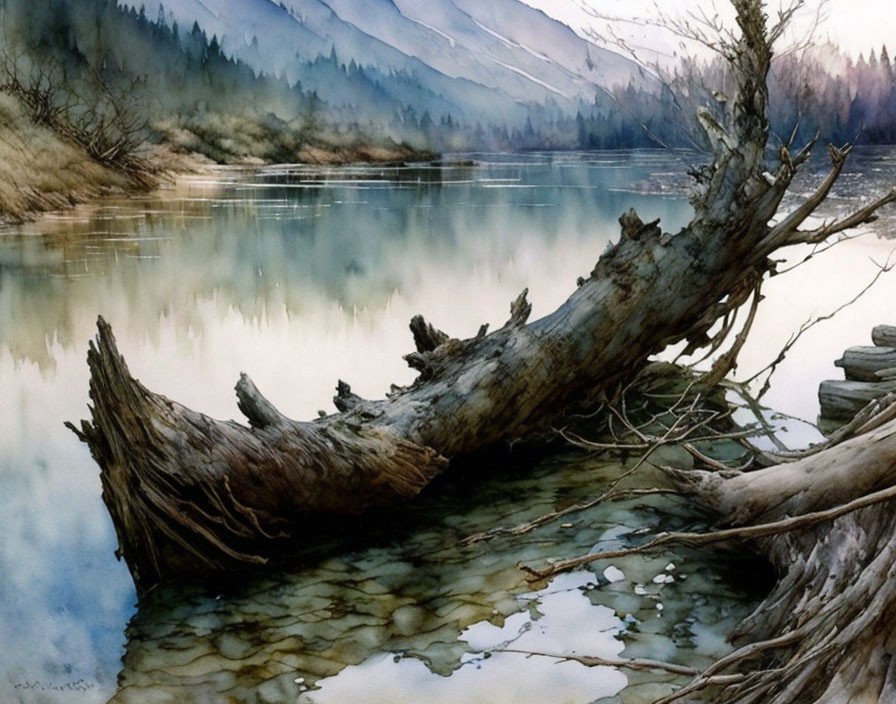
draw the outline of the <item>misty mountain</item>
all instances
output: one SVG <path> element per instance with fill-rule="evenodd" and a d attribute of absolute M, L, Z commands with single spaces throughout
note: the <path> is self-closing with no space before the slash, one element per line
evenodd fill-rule
<path fill-rule="evenodd" d="M 215 36 L 225 54 L 241 59 L 258 72 L 274 74 L 315 93 L 333 109 L 354 111 L 360 121 L 382 122 L 409 108 L 418 119 L 426 112 L 435 121 L 451 116 L 467 123 L 499 124 L 520 129 L 535 110 L 546 110 L 553 116 L 571 116 L 606 89 L 645 81 L 635 63 L 585 41 L 562 24 L 517 0 L 426 0 L 188 0 L 149 0 L 145 5 L 148 17 L 161 17 L 186 29 L 196 23 L 210 37 Z"/>

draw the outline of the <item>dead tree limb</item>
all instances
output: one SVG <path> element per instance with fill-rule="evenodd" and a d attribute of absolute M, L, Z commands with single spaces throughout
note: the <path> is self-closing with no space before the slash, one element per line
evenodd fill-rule
<path fill-rule="evenodd" d="M 858 437 L 800 461 L 728 478 L 702 473 L 678 474 L 679 484 L 735 526 L 731 531 L 788 523 L 788 532 L 773 531 L 759 539 L 758 546 L 771 560 L 780 575 L 776 587 L 754 613 L 742 623 L 731 637 L 736 644 L 748 644 L 711 668 L 713 672 L 734 668 L 750 676 L 713 694 L 713 702 L 742 704 L 851 701 L 886 702 L 896 697 L 893 663 L 894 608 L 896 604 L 896 513 L 891 502 L 896 493 L 896 422 L 889 420 Z M 701 673 L 678 697 L 700 688 Z M 764 663 L 773 656 L 777 665 L 773 675 L 764 671 Z M 757 658 L 756 645 L 764 643 L 762 658 Z M 826 522 L 811 524 L 811 517 L 823 517 Z M 792 531 L 794 522 L 810 522 Z"/>

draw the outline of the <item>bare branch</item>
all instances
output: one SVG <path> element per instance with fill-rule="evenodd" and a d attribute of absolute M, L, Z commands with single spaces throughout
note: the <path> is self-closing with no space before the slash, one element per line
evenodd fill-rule
<path fill-rule="evenodd" d="M 683 544 L 691 547 L 729 542 L 733 540 L 753 540 L 781 534 L 831 521 L 839 517 L 876 504 L 896 498 L 896 485 L 862 496 L 849 502 L 830 509 L 808 513 L 771 522 L 719 530 L 706 533 L 676 532 L 661 533 L 654 539 L 640 546 L 590 554 L 555 562 L 550 567 L 540 570 L 526 566 L 520 567 L 532 576 L 532 580 L 541 580 L 562 572 L 571 570 L 599 560 L 617 558 L 635 554 L 641 554 L 657 548 L 672 544 Z"/>
<path fill-rule="evenodd" d="M 693 675 L 699 674 L 698 670 L 694 668 L 652 659 L 632 658 L 604 658 L 589 656 L 582 656 L 570 654 L 557 654 L 535 651 L 530 651 L 508 648 L 500 648 L 491 652 L 502 652 L 522 654 L 529 656 L 547 657 L 562 661 L 568 661 L 580 663 L 588 667 L 597 667 L 601 666 L 622 668 L 638 670 L 660 670 L 674 674 Z"/>
<path fill-rule="evenodd" d="M 892 251 L 885 264 L 878 266 L 878 271 L 869 283 L 851 299 L 827 314 L 808 319 L 800 326 L 799 330 L 789 338 L 774 360 L 747 379 L 742 384 L 749 385 L 768 371 L 766 379 L 756 398 L 761 399 L 770 388 L 771 379 L 779 364 L 783 362 L 790 350 L 803 335 L 817 324 L 831 319 L 843 310 L 857 302 L 875 285 L 882 275 L 893 269 L 896 264 L 891 264 Z"/>
<path fill-rule="evenodd" d="M 838 149 L 830 144 L 828 148 L 832 163 L 831 170 L 816 190 L 798 207 L 780 223 L 772 228 L 767 236 L 759 245 L 758 251 L 772 251 L 782 245 L 790 243 L 791 236 L 806 219 L 811 216 L 821 203 L 827 198 L 833 185 L 837 181 L 852 147 L 848 144 Z"/>
<path fill-rule="evenodd" d="M 761 280 L 754 290 L 752 303 L 745 323 L 730 349 L 720 356 L 715 362 L 711 370 L 702 379 L 703 383 L 713 387 L 736 368 L 738 355 L 746 341 L 755 319 L 759 304 L 763 299 L 761 292 Z"/>
<path fill-rule="evenodd" d="M 807 232 L 795 230 L 788 240 L 788 244 L 798 244 L 802 243 L 817 244 L 822 242 L 833 235 L 861 225 L 873 222 L 878 219 L 876 211 L 888 204 L 896 201 L 896 188 L 849 216 Z"/>

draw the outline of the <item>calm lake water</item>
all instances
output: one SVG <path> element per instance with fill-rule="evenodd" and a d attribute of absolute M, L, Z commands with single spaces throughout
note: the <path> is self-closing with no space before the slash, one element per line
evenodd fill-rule
<path fill-rule="evenodd" d="M 623 544 L 644 527 L 700 525 L 691 508 L 666 498 L 603 506 L 519 538 L 462 546 L 463 537 L 501 525 L 513 525 L 594 493 L 622 471 L 618 465 L 574 453 L 537 458 L 514 456 L 475 476 L 450 477 L 399 517 L 373 519 L 358 535 L 331 536 L 300 564 L 238 583 L 226 579 L 208 589 L 173 587 L 154 593 L 138 611 L 131 577 L 114 556 L 115 534 L 101 499 L 98 471 L 87 450 L 61 423 L 86 417 L 88 376 L 85 355 L 99 313 L 111 323 L 132 372 L 150 388 L 218 418 L 239 418 L 232 386 L 244 370 L 284 413 L 301 419 L 329 410 L 336 380 L 345 378 L 360 395 L 376 397 L 414 377 L 400 357 L 414 346 L 406 324 L 416 312 L 457 337 L 473 335 L 481 323 L 503 324 L 511 301 L 526 286 L 537 317 L 563 301 L 618 232 L 617 216 L 631 206 L 675 232 L 691 212 L 681 192 L 687 160 L 659 151 L 585 154 L 469 155 L 475 166 L 224 169 L 181 180 L 151 197 L 111 200 L 0 233 L 0 637 L 0 701 L 53 702 L 383 701 L 647 702 L 680 680 L 667 675 L 624 672 L 493 650 L 500 649 L 661 658 L 700 667 L 726 651 L 724 635 L 761 596 L 737 569 L 744 556 L 678 551 L 602 564 L 532 587 L 517 566 Z M 874 232 L 771 282 L 750 342 L 742 356 L 742 373 L 762 367 L 808 316 L 827 313 L 862 289 L 893 248 L 891 216 L 874 224 Z M 889 276 L 842 316 L 807 333 L 781 367 L 767 402 L 777 410 L 814 421 L 818 381 L 837 374 L 832 362 L 846 346 L 867 343 L 871 325 L 895 321 L 896 275 Z M 829 204 L 831 216 L 896 182 L 896 158 L 888 149 L 862 152 Z M 788 425 L 796 443 L 817 437 L 795 420 Z M 803 191 L 821 176 L 821 165 L 808 174 Z"/>

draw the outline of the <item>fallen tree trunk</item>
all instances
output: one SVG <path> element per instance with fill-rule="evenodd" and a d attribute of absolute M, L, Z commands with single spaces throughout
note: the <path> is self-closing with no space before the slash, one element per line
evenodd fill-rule
<path fill-rule="evenodd" d="M 764 161 L 768 134 L 766 77 L 778 28 L 768 28 L 759 0 L 736 0 L 741 36 L 729 55 L 736 91 L 722 111 L 702 110 L 698 119 L 713 147 L 713 162 L 696 173 L 692 223 L 675 235 L 662 232 L 657 222 L 644 224 L 633 210 L 621 217 L 622 235 L 558 311 L 527 325 L 530 308 L 525 292 L 511 305 L 511 317 L 501 329 L 466 340 L 453 339 L 416 317 L 411 325 L 417 349 L 405 358 L 421 374 L 411 386 L 394 390 L 385 400 L 364 401 L 341 382 L 335 400 L 339 413 L 310 422 L 297 422 L 281 415 L 244 376 L 237 385 L 237 396 L 251 427 L 212 420 L 148 390 L 131 377 L 107 324 L 100 320 L 98 341 L 89 351 L 91 419 L 72 429 L 88 444 L 101 469 L 104 497 L 116 527 L 120 550 L 140 590 L 167 578 L 262 563 L 301 533 L 302 520 L 322 514 L 350 514 L 412 497 L 456 456 L 545 430 L 572 405 L 612 395 L 653 353 L 684 339 L 689 354 L 705 346 L 715 350 L 733 326 L 734 314 L 752 295 L 755 309 L 763 276 L 775 268 L 768 256 L 788 245 L 816 242 L 872 219 L 877 208 L 896 199 L 894 191 L 853 214 L 808 232 L 799 228 L 825 199 L 843 167 L 850 148 L 830 149 L 832 169 L 816 190 L 785 217 L 770 225 L 798 167 L 809 157 L 809 146 L 794 155 L 783 146 L 773 167 Z M 723 355 L 709 377 L 719 379 L 735 363 L 736 353 Z M 720 319 L 724 325 L 713 339 L 707 334 Z M 732 347 L 735 353 L 743 341 L 743 332 Z"/>
<path fill-rule="evenodd" d="M 830 520 L 757 540 L 759 549 L 768 556 L 780 576 L 774 590 L 729 638 L 742 647 L 693 681 L 690 693 L 714 682 L 712 677 L 735 670 L 743 675 L 711 697 L 720 704 L 764 704 L 896 701 L 896 530 L 896 514 L 892 503 L 896 481 L 896 421 L 890 420 L 867 433 L 800 461 L 726 478 L 717 473 L 695 472 L 677 473 L 678 482 L 733 526 L 753 526 L 823 511 L 866 497 L 865 506 Z"/>
<path fill-rule="evenodd" d="M 416 319 L 413 325 L 418 348 L 407 360 L 422 373 L 413 385 L 376 402 L 360 399 L 342 382 L 334 402 L 342 412 L 304 424 L 284 417 L 243 376 L 235 389 L 251 427 L 214 420 L 149 391 L 130 375 L 108 325 L 100 319 L 97 343 L 90 348 L 92 420 L 75 429 L 102 469 L 104 498 L 117 528 L 121 551 L 139 587 L 146 588 L 166 578 L 263 562 L 292 537 L 300 520 L 328 513 L 354 514 L 377 505 L 411 498 L 448 464 L 446 459 L 545 430 L 574 402 L 610 393 L 641 366 L 648 355 L 696 330 L 700 336 L 725 303 L 707 315 L 707 300 L 749 294 L 756 282 L 756 269 L 745 272 L 733 265 L 744 258 L 743 238 L 729 247 L 700 245 L 710 237 L 702 228 L 669 237 L 655 228 L 637 240 L 624 240 L 601 259 L 591 276 L 557 312 L 528 326 L 524 322 L 530 307 L 523 295 L 513 303 L 511 320 L 496 332 L 464 341 L 449 338 Z"/>

